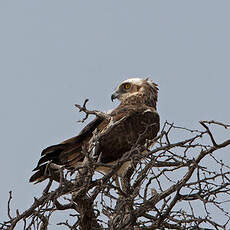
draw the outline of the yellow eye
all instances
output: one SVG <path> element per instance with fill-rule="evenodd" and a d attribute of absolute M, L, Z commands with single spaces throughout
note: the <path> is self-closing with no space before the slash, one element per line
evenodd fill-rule
<path fill-rule="evenodd" d="M 124 86 L 125 91 L 126 90 L 130 89 L 131 85 L 130 83 L 125 83 Z"/>

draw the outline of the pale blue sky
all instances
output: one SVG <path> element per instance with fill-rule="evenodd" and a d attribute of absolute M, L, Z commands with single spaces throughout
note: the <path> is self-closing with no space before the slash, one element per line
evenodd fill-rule
<path fill-rule="evenodd" d="M 117 85 L 123 80 L 130 77 L 150 75 L 151 79 L 160 85 L 158 109 L 163 123 L 166 119 L 181 126 L 199 127 L 198 121 L 204 119 L 212 119 L 230 123 L 229 89 L 230 81 L 230 1 L 196 0 L 191 1 L 177 0 L 148 0 L 141 1 L 131 0 L 102 0 L 93 1 L 61 0 L 0 0 L 0 92 L 1 114 L 0 124 L 1 130 L 1 161 L 0 174 L 2 178 L 0 196 L 0 223 L 6 216 L 6 208 L 9 190 L 13 190 L 14 206 L 22 210 L 31 204 L 34 196 L 38 196 L 46 183 L 34 186 L 27 181 L 39 157 L 42 149 L 77 134 L 83 126 L 76 122 L 81 117 L 74 107 L 74 103 L 82 103 L 85 98 L 90 98 L 89 108 L 103 110 L 114 108 L 118 103 L 111 103 L 110 96 Z M 218 133 L 218 140 L 223 140 L 222 132 Z M 229 153 L 223 158 L 230 159 Z M 49 229 L 59 229 L 54 225 Z"/>

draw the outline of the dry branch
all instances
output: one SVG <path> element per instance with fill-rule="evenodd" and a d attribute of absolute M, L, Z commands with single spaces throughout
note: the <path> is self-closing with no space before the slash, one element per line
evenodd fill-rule
<path fill-rule="evenodd" d="M 225 140 L 220 143 L 215 142 L 215 132 L 211 131 L 209 126 L 212 125 L 228 129 L 229 125 L 215 121 L 200 121 L 203 130 L 194 130 L 165 122 L 161 133 L 155 138 L 156 144 L 152 149 L 147 149 L 143 159 L 140 154 L 140 147 L 136 146 L 115 164 L 107 175 L 99 175 L 93 176 L 93 169 L 104 164 L 94 161 L 89 154 L 89 161 L 84 174 L 80 173 L 80 168 L 71 176 L 61 168 L 60 173 L 61 180 L 57 188 L 50 191 L 53 182 L 51 179 L 40 197 L 35 199 L 32 205 L 26 210 L 22 212 L 17 211 L 14 217 L 10 206 L 13 201 L 12 193 L 10 192 L 6 212 L 9 219 L 0 224 L 0 230 L 13 230 L 19 222 L 24 223 L 24 229 L 47 229 L 51 217 L 58 211 L 68 210 L 72 211 L 68 219 L 63 219 L 57 224 L 68 229 L 164 229 L 230 229 L 230 216 L 228 208 L 230 199 L 230 179 L 229 166 L 225 164 L 220 153 L 224 153 L 230 145 L 230 140 Z M 131 161 L 133 167 L 123 180 L 124 187 L 120 188 L 115 183 L 114 179 L 120 166 L 127 161 Z M 106 119 L 110 119 L 109 115 L 95 110 L 90 112 L 86 107 L 87 99 L 82 106 L 75 105 L 87 115 L 82 122 L 86 120 L 90 114 Z M 181 132 L 180 137 L 189 136 L 185 139 L 181 138 L 173 142 L 175 132 Z M 218 218 L 211 209 L 222 214 L 222 219 Z M 208 167 L 211 163 L 216 165 L 215 170 Z M 203 141 L 205 136 L 209 137 L 208 144 Z M 118 123 L 111 122 L 109 129 Z M 76 174 L 79 180 L 75 183 Z"/>

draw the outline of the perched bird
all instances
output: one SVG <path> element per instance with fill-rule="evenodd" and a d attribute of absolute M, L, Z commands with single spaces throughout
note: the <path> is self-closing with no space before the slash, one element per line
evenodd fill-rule
<path fill-rule="evenodd" d="M 106 173 L 111 169 L 105 165 L 109 165 L 116 163 L 126 153 L 131 150 L 134 145 L 144 146 L 146 142 L 154 139 L 157 135 L 160 125 L 160 119 L 156 107 L 158 96 L 158 91 L 157 84 L 153 83 L 150 79 L 130 78 L 121 83 L 111 97 L 112 101 L 117 98 L 120 102 L 117 108 L 116 108 L 107 114 L 111 117 L 112 123 L 107 119 L 101 117 L 97 117 L 91 122 L 76 136 L 56 145 L 51 146 L 43 150 L 39 161 L 36 168 L 34 169 L 35 173 L 30 177 L 30 182 L 38 183 L 52 176 L 47 168 L 51 165 L 56 166 L 56 171 L 59 165 L 67 169 L 73 169 L 84 164 L 85 160 L 85 156 L 84 151 L 93 152 L 93 158 L 100 163 L 104 163 L 105 166 L 98 166 L 95 171 Z M 125 162 L 118 171 L 118 175 L 122 176 L 129 166 L 129 162 Z"/>

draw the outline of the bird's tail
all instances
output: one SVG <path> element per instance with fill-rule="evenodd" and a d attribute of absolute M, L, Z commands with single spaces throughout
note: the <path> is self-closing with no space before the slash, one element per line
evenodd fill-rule
<path fill-rule="evenodd" d="M 41 157 L 37 165 L 34 169 L 35 173 L 30 177 L 29 182 L 31 182 L 38 183 L 43 181 L 48 178 L 52 177 L 53 180 L 59 181 L 60 177 L 59 176 L 60 174 L 59 169 L 62 165 L 66 167 L 64 168 L 73 169 L 78 165 L 78 163 L 83 161 L 84 157 L 84 155 L 81 150 L 81 146 L 79 142 L 71 143 L 65 143 L 65 142 L 60 144 L 51 146 L 43 150 L 41 154 Z"/>

